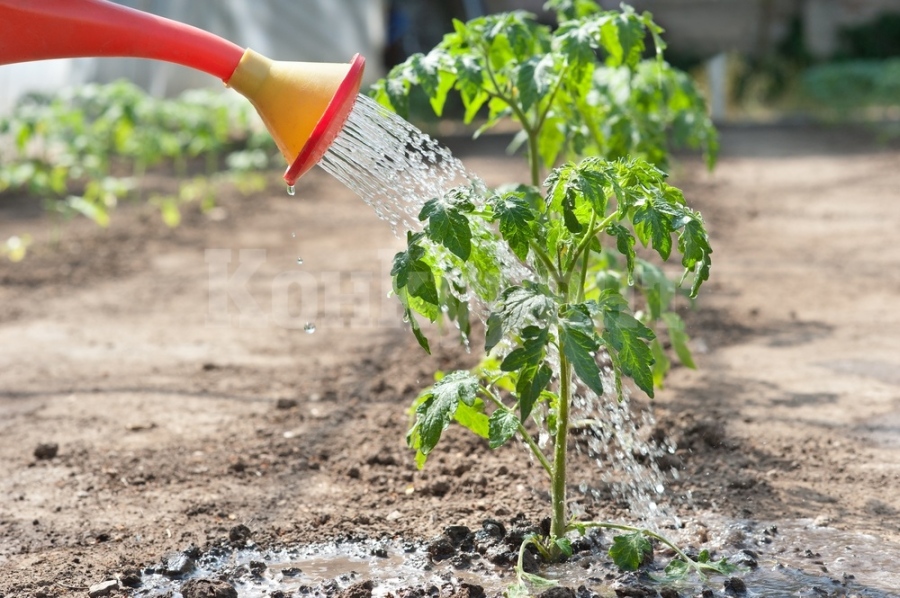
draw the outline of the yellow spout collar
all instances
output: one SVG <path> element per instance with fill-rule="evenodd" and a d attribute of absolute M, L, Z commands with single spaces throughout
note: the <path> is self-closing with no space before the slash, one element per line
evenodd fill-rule
<path fill-rule="evenodd" d="M 244 96 L 253 104 L 288 164 L 292 164 L 303 148 L 350 69 L 348 64 L 294 62 L 273 61 L 251 50 L 247 49 L 231 77 L 226 84 Z"/>

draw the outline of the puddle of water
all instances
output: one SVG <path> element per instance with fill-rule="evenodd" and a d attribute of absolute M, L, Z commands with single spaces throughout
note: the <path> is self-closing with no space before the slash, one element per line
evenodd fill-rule
<path fill-rule="evenodd" d="M 499 596 L 513 581 L 511 570 L 495 567 L 475 553 L 466 568 L 455 568 L 449 560 L 431 564 L 424 545 L 390 540 L 332 543 L 266 551 L 250 548 L 204 555 L 190 577 L 228 579 L 242 598 L 264 598 L 280 591 L 286 596 L 329 596 L 344 588 L 368 580 L 374 581 L 373 596 L 379 598 L 409 587 L 457 588 L 462 582 L 482 586 L 488 596 Z M 808 520 L 776 523 L 744 522 L 709 523 L 714 519 L 704 519 L 712 538 L 721 542 L 714 556 L 745 564 L 738 576 L 747 584 L 747 598 L 795 597 L 800 598 L 840 597 L 900 598 L 900 545 L 884 543 L 873 537 L 813 526 Z M 576 589 L 582 584 L 602 598 L 616 596 L 614 588 L 642 586 L 676 589 L 682 596 L 693 596 L 710 587 L 721 597 L 725 578 L 717 577 L 703 582 L 696 578 L 676 585 L 655 583 L 647 577 L 616 573 L 605 553 L 611 536 L 606 534 L 595 551 L 578 553 L 569 563 L 547 567 L 540 574 Z M 133 594 L 140 597 L 181 596 L 179 589 L 184 580 L 173 580 L 160 573 L 146 573 L 143 586 Z M 749 561 L 757 562 L 751 570 Z"/>

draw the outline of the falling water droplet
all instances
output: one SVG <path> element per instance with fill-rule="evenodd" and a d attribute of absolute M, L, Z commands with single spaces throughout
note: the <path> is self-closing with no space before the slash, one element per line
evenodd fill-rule
<path fill-rule="evenodd" d="M 291 235 L 292 238 L 296 238 L 296 233 L 294 232 L 292 232 Z"/>
<path fill-rule="evenodd" d="M 315 324 L 311 322 L 307 322 L 304 327 L 304 331 L 308 334 L 313 334 L 316 330 L 316 326 Z"/>
<path fill-rule="evenodd" d="M 297 263 L 298 265 L 302 265 L 304 262 L 303 258 L 299 257 L 297 259 Z"/>
<path fill-rule="evenodd" d="M 293 196 L 295 195 L 295 189 L 294 185 L 289 185 L 287 188 L 288 195 Z"/>

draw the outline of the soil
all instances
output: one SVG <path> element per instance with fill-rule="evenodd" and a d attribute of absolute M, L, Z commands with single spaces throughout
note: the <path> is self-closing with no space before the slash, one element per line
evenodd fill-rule
<path fill-rule="evenodd" d="M 452 428 L 424 470 L 417 471 L 404 441 L 408 405 L 435 370 L 469 366 L 475 362 L 448 333 L 433 344 L 434 356 L 424 356 L 388 298 L 390 258 L 401 244 L 364 204 L 321 171 L 302 179 L 293 198 L 277 185 L 248 197 L 227 189 L 211 216 L 189 209 L 180 228 L 167 229 L 147 205 L 121 206 L 107 231 L 80 220 L 60 227 L 38 211 L 39 199 L 0 195 L 0 238 L 29 231 L 36 240 L 26 261 L 0 265 L 0 597 L 85 596 L 90 587 L 112 578 L 139 583 L 139 570 L 176 551 L 250 541 L 267 546 L 386 534 L 410 540 L 431 539 L 452 523 L 479 529 L 484 518 L 541 520 L 549 504 L 537 467 L 513 445 L 489 452 L 483 442 Z M 651 406 L 660 432 L 675 440 L 680 478 L 670 486 L 684 517 L 768 520 L 812 519 L 817 524 L 900 541 L 900 247 L 890 241 L 899 228 L 900 149 L 876 145 L 864 132 L 806 127 L 735 127 L 722 131 L 722 160 L 710 175 L 695 156 L 681 156 L 672 177 L 708 222 L 715 252 L 712 278 L 693 311 L 684 306 L 699 369 L 676 368 Z M 502 153 L 502 138 L 477 146 L 459 141 L 451 146 L 471 170 L 493 185 L 525 177 L 523 165 Z M 597 517 L 628 517 L 621 505 L 611 502 L 592 506 Z M 172 187 L 176 182 L 160 174 L 146 181 L 147 189 Z"/>

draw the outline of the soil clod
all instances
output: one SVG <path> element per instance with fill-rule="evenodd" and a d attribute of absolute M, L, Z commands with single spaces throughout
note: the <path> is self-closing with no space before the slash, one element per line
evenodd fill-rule
<path fill-rule="evenodd" d="M 298 406 L 298 401 L 295 399 L 281 398 L 276 401 L 275 409 L 282 410 L 289 410 L 294 408 Z"/>
<path fill-rule="evenodd" d="M 538 594 L 538 598 L 576 598 L 576 592 L 571 588 L 564 586 L 559 586 L 550 588 Z"/>
<path fill-rule="evenodd" d="M 741 595 L 746 594 L 747 590 L 746 583 L 741 579 L 736 577 L 732 577 L 724 581 L 724 587 L 725 591 L 733 595 Z"/>
<path fill-rule="evenodd" d="M 456 548 L 450 540 L 450 539 L 443 535 L 430 542 L 428 545 L 427 551 L 430 558 L 433 562 L 439 562 L 450 558 L 456 554 Z"/>
<path fill-rule="evenodd" d="M 250 529 L 245 524 L 240 524 L 229 529 L 229 540 L 236 545 L 243 546 L 250 540 L 252 533 Z"/>
<path fill-rule="evenodd" d="M 108 595 L 118 588 L 119 583 L 115 580 L 108 580 L 90 587 L 88 591 L 88 596 L 91 598 L 100 598 Z"/>
<path fill-rule="evenodd" d="M 57 443 L 39 443 L 33 453 L 35 458 L 39 460 L 50 460 L 56 457 L 58 453 L 59 447 Z"/>
<path fill-rule="evenodd" d="M 194 557 L 186 552 L 180 552 L 169 555 L 163 559 L 163 566 L 162 573 L 168 577 L 175 579 L 180 578 L 192 572 L 196 567 L 196 561 Z"/>
<path fill-rule="evenodd" d="M 205 579 L 193 579 L 186 582 L 182 587 L 181 592 L 184 598 L 238 598 L 238 594 L 235 588 L 230 584 L 224 581 Z"/>
<path fill-rule="evenodd" d="M 371 598 L 374 584 L 370 579 L 362 582 L 352 585 L 341 591 L 337 596 L 337 598 Z"/>

